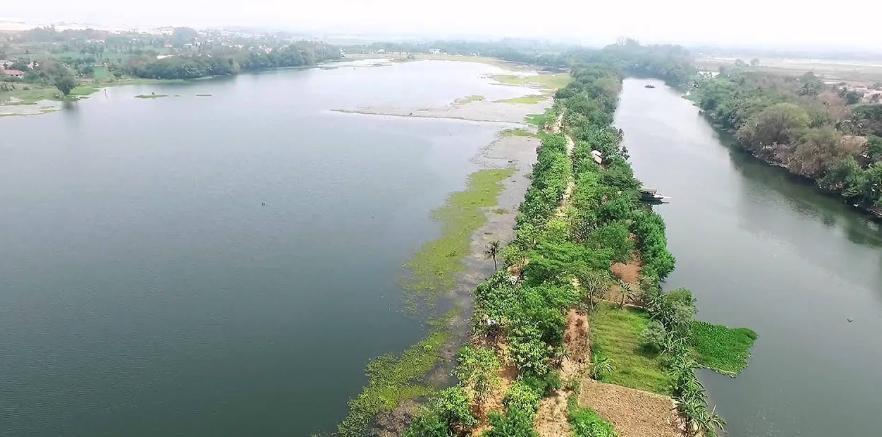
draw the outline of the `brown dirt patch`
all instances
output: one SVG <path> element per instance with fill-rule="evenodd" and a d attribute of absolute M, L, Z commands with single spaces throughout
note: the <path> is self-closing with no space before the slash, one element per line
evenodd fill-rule
<path fill-rule="evenodd" d="M 535 428 L 540 437 L 568 437 L 572 435 L 572 430 L 568 421 L 568 409 L 567 400 L 569 392 L 562 390 L 557 390 L 554 394 L 541 400 L 534 423 Z"/>
<path fill-rule="evenodd" d="M 563 382 L 578 380 L 587 368 L 590 361 L 590 351 L 588 318 L 585 314 L 571 308 L 567 314 L 567 323 L 564 336 L 565 355 L 561 362 L 560 375 Z M 572 430 L 568 420 L 568 409 L 567 400 L 571 391 L 563 389 L 541 400 L 534 423 L 536 430 L 541 437 L 568 437 L 572 435 Z"/>
<path fill-rule="evenodd" d="M 633 259 L 626 264 L 618 262 L 611 265 L 611 270 L 612 274 L 624 282 L 635 285 L 639 284 L 641 265 L 640 259 Z"/>
<path fill-rule="evenodd" d="M 510 363 L 508 345 L 504 337 L 496 337 L 492 339 L 484 337 L 485 338 L 474 338 L 473 343 L 477 346 L 494 349 L 501 362 L 505 364 L 499 371 L 499 383 L 495 389 L 490 393 L 486 397 L 482 402 L 478 402 L 472 405 L 473 413 L 478 420 L 478 423 L 472 431 L 472 435 L 480 435 L 490 429 L 489 416 L 491 412 L 504 412 L 503 400 L 510 387 L 516 380 L 518 376 L 518 368 L 514 365 L 504 363 Z"/>
<path fill-rule="evenodd" d="M 561 363 L 561 379 L 566 382 L 580 377 L 582 373 L 588 366 L 590 354 L 589 326 L 587 316 L 579 312 L 574 309 L 570 309 L 567 314 L 567 324 L 564 336 L 564 344 L 565 356 Z"/>
<path fill-rule="evenodd" d="M 578 400 L 581 406 L 593 409 L 612 424 L 621 437 L 680 437 L 676 410 L 672 399 L 666 396 L 611 384 L 601 383 L 585 377 L 582 382 Z"/>

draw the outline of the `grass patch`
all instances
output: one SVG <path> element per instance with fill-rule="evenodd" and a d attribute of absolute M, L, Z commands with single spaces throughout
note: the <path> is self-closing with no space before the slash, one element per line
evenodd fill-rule
<path fill-rule="evenodd" d="M 359 437 L 367 434 L 368 428 L 373 420 L 378 414 L 393 410 L 403 401 L 431 395 L 436 390 L 420 383 L 424 376 L 436 366 L 440 358 L 441 350 L 449 339 L 449 332 L 440 329 L 407 349 L 399 356 L 389 354 L 376 358 L 368 364 L 366 371 L 369 381 L 360 394 L 349 402 L 349 412 L 345 419 L 338 425 L 337 434 L 342 437 Z"/>
<path fill-rule="evenodd" d="M 59 100 L 60 93 L 55 87 L 44 87 L 31 85 L 13 84 L 17 89 L 6 91 L 0 91 L 0 104 L 25 105 L 31 105 L 43 100 Z"/>
<path fill-rule="evenodd" d="M 537 104 L 542 102 L 549 98 L 549 96 L 540 94 L 541 95 L 530 95 L 496 101 L 499 103 L 524 104 Z"/>
<path fill-rule="evenodd" d="M 134 97 L 138 98 L 145 99 L 150 99 L 168 97 L 168 95 L 164 94 L 142 94 L 141 95 L 137 95 Z"/>
<path fill-rule="evenodd" d="M 474 102 L 484 101 L 486 97 L 479 95 L 471 95 L 457 99 L 454 101 L 454 105 L 462 105 Z"/>
<path fill-rule="evenodd" d="M 82 84 L 73 88 L 69 94 L 69 96 L 76 97 L 86 96 L 91 94 L 97 92 L 99 88 L 88 84 Z"/>
<path fill-rule="evenodd" d="M 504 137 L 536 137 L 535 133 L 527 129 L 521 128 L 512 128 L 501 131 L 500 135 Z"/>
<path fill-rule="evenodd" d="M 592 351 L 611 360 L 613 369 L 600 380 L 606 382 L 671 396 L 671 379 L 665 369 L 662 356 L 645 348 L 641 336 L 649 321 L 649 317 L 646 312 L 634 309 L 622 309 L 610 304 L 600 304 L 591 315 L 590 322 Z"/>
<path fill-rule="evenodd" d="M 750 356 L 750 350 L 757 337 L 756 331 L 746 328 L 732 328 L 700 321 L 693 321 L 691 329 L 691 343 L 695 354 L 695 358 L 698 363 L 710 369 L 726 375 L 735 376 L 747 366 Z"/>
<path fill-rule="evenodd" d="M 463 269 L 462 259 L 470 253 L 470 243 L 471 235 L 488 220 L 483 209 L 495 206 L 499 194 L 503 188 L 502 181 L 514 173 L 514 168 L 504 169 L 484 169 L 471 174 L 465 190 L 451 194 L 444 205 L 433 212 L 433 217 L 442 223 L 442 231 L 440 237 L 423 245 L 406 266 L 410 269 L 411 277 L 403 284 L 407 290 L 418 293 L 436 293 L 451 289 L 454 285 L 455 275 Z"/>
<path fill-rule="evenodd" d="M 546 114 L 530 114 L 525 117 L 526 123 L 542 128 L 545 124 L 548 117 Z"/>
<path fill-rule="evenodd" d="M 569 73 L 556 73 L 552 74 L 524 75 L 495 75 L 491 78 L 502 84 L 507 85 L 520 86 L 543 89 L 553 91 L 565 87 L 571 80 Z"/>

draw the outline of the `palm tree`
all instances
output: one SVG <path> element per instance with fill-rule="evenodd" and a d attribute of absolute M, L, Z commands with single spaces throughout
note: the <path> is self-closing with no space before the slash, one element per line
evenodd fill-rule
<path fill-rule="evenodd" d="M 494 263 L 494 271 L 498 270 L 497 259 L 497 254 L 499 253 L 500 243 L 499 239 L 489 242 L 486 251 L 485 249 L 485 254 L 488 258 L 492 258 Z"/>

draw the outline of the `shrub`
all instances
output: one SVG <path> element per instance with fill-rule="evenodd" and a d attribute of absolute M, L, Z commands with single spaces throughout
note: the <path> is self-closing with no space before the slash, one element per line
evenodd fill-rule
<path fill-rule="evenodd" d="M 594 410 L 587 408 L 570 408 L 569 416 L 569 420 L 572 426 L 574 437 L 618 437 L 618 434 L 614 431 L 613 426 L 598 415 Z"/>
<path fill-rule="evenodd" d="M 498 372 L 501 366 L 497 357 L 493 350 L 487 348 L 468 346 L 464 346 L 460 351 L 459 358 L 459 362 L 454 372 L 455 376 L 464 384 L 471 387 L 474 391 L 478 399 L 482 399 L 495 387 L 499 384 L 499 377 Z"/>
<path fill-rule="evenodd" d="M 526 374 L 521 377 L 522 382 L 530 387 L 544 397 L 549 395 L 555 391 L 561 388 L 560 371 L 552 370 L 542 375 L 540 375 L 533 373 Z"/>

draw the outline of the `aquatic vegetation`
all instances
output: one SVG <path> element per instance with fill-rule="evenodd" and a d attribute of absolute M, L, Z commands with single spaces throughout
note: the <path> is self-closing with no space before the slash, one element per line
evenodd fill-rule
<path fill-rule="evenodd" d="M 750 357 L 750 350 L 757 338 L 757 333 L 747 328 L 732 328 L 700 321 L 694 321 L 691 327 L 691 345 L 695 352 L 696 360 L 700 365 L 724 374 L 734 376 L 741 372 L 747 365 Z"/>
<path fill-rule="evenodd" d="M 550 96 L 542 94 L 536 95 L 530 95 L 512 98 L 500 100 L 496 101 L 499 103 L 522 104 L 537 104 L 547 100 L 551 97 Z"/>
<path fill-rule="evenodd" d="M 556 90 L 565 87 L 572 79 L 568 73 L 557 73 L 553 74 L 521 75 L 496 75 L 492 76 L 493 79 L 505 85 L 522 86 L 551 90 Z"/>
<path fill-rule="evenodd" d="M 504 130 L 499 134 L 503 137 L 535 137 L 537 134 L 527 129 L 521 128 L 513 128 Z"/>
<path fill-rule="evenodd" d="M 373 419 L 380 413 L 393 410 L 404 400 L 417 398 L 433 394 L 434 389 L 421 383 L 422 378 L 435 367 L 440 359 L 440 352 L 449 339 L 449 332 L 440 330 L 432 333 L 423 340 L 410 347 L 398 356 L 389 354 L 379 357 L 368 364 L 366 373 L 370 381 L 360 394 L 349 402 L 349 414 L 338 426 L 337 433 L 343 437 L 357 437 L 365 434 Z"/>
<path fill-rule="evenodd" d="M 459 98 L 454 101 L 454 105 L 462 105 L 474 102 L 484 101 L 486 97 L 479 95 L 470 95 L 465 97 Z"/>
<path fill-rule="evenodd" d="M 545 124 L 548 119 L 545 114 L 531 114 L 526 117 L 525 121 L 529 124 L 536 126 L 540 128 L 544 127 Z"/>
<path fill-rule="evenodd" d="M 439 293 L 453 288 L 456 274 L 462 271 L 463 267 L 462 259 L 470 252 L 470 236 L 487 221 L 485 209 L 495 206 L 497 198 L 503 188 L 502 181 L 514 174 L 514 168 L 480 170 L 470 175 L 465 190 L 451 194 L 444 205 L 433 212 L 433 217 L 441 223 L 441 237 L 424 244 L 407 264 L 410 274 L 404 285 L 407 290 L 418 293 Z"/>

